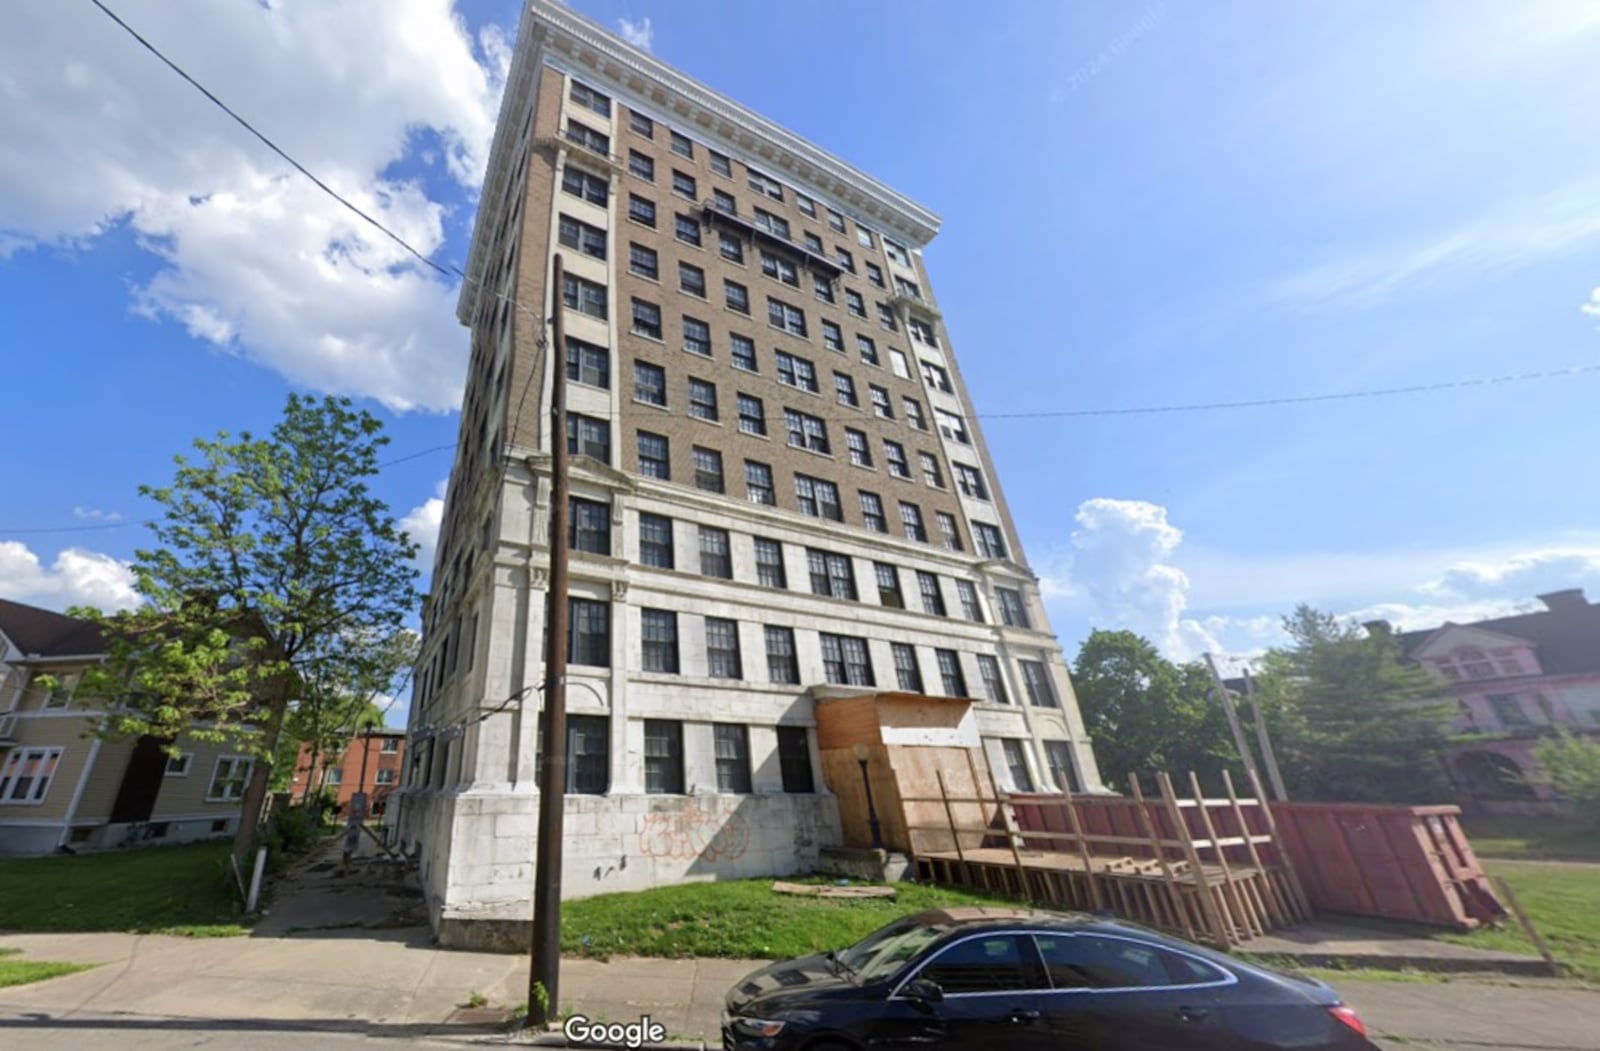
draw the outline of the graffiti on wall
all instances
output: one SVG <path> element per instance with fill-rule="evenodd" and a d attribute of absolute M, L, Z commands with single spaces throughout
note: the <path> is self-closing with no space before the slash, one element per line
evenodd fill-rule
<path fill-rule="evenodd" d="M 692 800 L 680 810 L 644 815 L 638 837 L 638 848 L 641 855 L 658 858 L 712 862 L 736 860 L 743 856 L 749 846 L 750 834 L 747 820 L 737 812 L 722 814 L 702 809 Z"/>

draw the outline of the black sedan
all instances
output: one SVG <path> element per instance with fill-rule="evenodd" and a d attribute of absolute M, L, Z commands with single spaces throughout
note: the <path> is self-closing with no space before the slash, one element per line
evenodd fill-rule
<path fill-rule="evenodd" d="M 1000 1048 L 1011 1051 L 1075 1048 L 1136 1051 L 1167 1049 L 1295 1049 L 1299 1051 L 1366 1051 L 1374 1048 L 1357 1016 L 1329 986 L 1312 979 L 1281 974 L 1135 925 L 1084 915 L 1005 909 L 967 908 L 924 912 L 896 921 L 848 949 L 772 964 L 749 975 L 729 992 L 721 1028 L 726 1051 L 886 1051 L 897 1048 Z"/>

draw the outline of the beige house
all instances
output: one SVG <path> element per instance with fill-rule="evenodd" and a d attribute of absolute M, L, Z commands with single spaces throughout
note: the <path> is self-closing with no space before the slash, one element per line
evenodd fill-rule
<path fill-rule="evenodd" d="M 75 690 L 85 668 L 102 659 L 103 643 L 94 625 L 39 608 L 0 598 L 0 854 L 45 854 L 66 846 L 74 850 L 107 848 L 147 841 L 175 842 L 233 833 L 239 817 L 239 804 L 249 777 L 251 760 L 219 745 L 179 739 L 180 756 L 168 756 L 161 741 L 149 737 L 111 741 L 96 739 L 91 732 L 93 718 L 104 713 L 100 698 L 79 696 Z"/>

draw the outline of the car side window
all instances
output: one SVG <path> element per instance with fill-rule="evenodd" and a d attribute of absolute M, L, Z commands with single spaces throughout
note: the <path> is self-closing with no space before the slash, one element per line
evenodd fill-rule
<path fill-rule="evenodd" d="M 1055 988 L 1111 989 L 1203 984 L 1220 980 L 1224 977 L 1219 971 L 1200 961 L 1138 941 L 1081 934 L 1077 935 L 1037 935 L 1035 940 Z"/>
<path fill-rule="evenodd" d="M 946 995 L 1020 990 L 1043 987 L 1042 975 L 1038 975 L 1031 948 L 1017 935 L 995 935 L 970 938 L 942 951 L 923 967 L 917 977 L 937 983 Z"/>

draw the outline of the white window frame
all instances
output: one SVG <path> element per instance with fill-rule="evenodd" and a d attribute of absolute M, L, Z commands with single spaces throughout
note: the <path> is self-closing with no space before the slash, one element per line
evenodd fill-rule
<path fill-rule="evenodd" d="M 240 802 L 248 788 L 249 779 L 253 773 L 253 760 L 250 756 L 236 755 L 219 755 L 214 763 L 213 772 L 209 781 L 205 797 L 205 802 Z M 230 796 L 226 794 L 218 794 L 218 778 L 224 762 L 236 764 L 241 763 L 245 764 L 243 777 L 239 779 L 239 792 L 237 796 Z M 230 767 L 230 781 L 232 771 Z"/>
<path fill-rule="evenodd" d="M 168 756 L 167 764 L 163 776 L 178 778 L 187 778 L 191 775 L 194 756 L 194 752 L 182 752 L 175 756 Z"/>
<path fill-rule="evenodd" d="M 58 685 L 44 694 L 40 707 L 41 711 L 60 710 L 69 707 L 82 678 L 82 671 L 70 671 L 58 674 L 50 673 L 35 673 L 35 679 L 42 674 L 48 674 L 57 680 Z"/>
<path fill-rule="evenodd" d="M 395 770 L 384 768 L 377 771 L 375 777 L 375 784 L 380 785 L 388 785 L 396 783 L 397 779 Z"/>
<path fill-rule="evenodd" d="M 4 765 L 0 767 L 0 806 L 38 806 L 45 802 L 66 750 L 57 746 L 37 747 L 16 747 L 9 752 Z M 37 759 L 41 769 L 48 768 L 49 773 L 41 778 L 37 775 L 29 787 L 28 798 L 10 798 L 17 785 L 17 780 L 24 765 L 30 758 Z"/>

